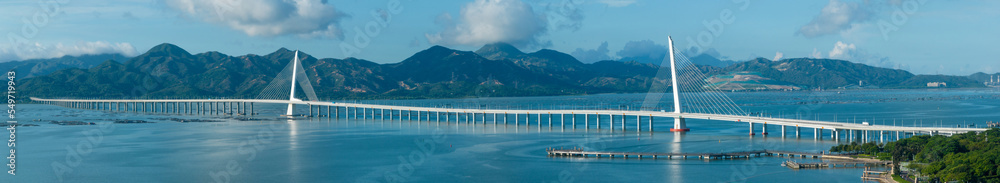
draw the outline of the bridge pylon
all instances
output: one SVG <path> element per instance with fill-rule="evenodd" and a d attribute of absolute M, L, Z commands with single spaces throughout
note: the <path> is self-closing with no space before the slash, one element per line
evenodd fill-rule
<path fill-rule="evenodd" d="M 671 73 L 672 89 L 673 91 L 674 113 L 680 114 L 682 112 L 681 107 L 679 92 L 679 86 L 677 70 L 677 65 L 675 60 L 674 49 L 672 38 L 668 35 L 668 44 Z M 674 118 L 674 127 L 669 131 L 676 132 L 683 132 L 690 131 L 690 129 L 686 127 L 685 119 L 679 115 L 678 117 Z"/>
<path fill-rule="evenodd" d="M 293 58 L 289 64 L 281 71 L 274 78 L 261 92 L 257 99 L 278 100 L 286 100 L 290 101 L 287 106 L 287 110 L 283 116 L 291 117 L 296 116 L 295 111 L 295 103 L 300 103 L 305 99 L 309 101 L 318 101 L 318 98 L 306 74 L 299 57 L 299 51 L 296 50 Z M 305 94 L 305 98 L 296 97 L 296 92 L 301 92 Z M 312 109 L 310 106 L 310 112 Z"/>

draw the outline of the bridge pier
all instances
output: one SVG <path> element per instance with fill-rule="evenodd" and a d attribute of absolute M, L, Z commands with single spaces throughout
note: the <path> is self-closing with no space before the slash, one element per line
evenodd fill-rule
<path fill-rule="evenodd" d="M 525 120 L 526 122 L 526 127 L 530 127 L 530 122 L 531 116 L 530 112 L 526 112 Z M 538 123 L 539 125 L 541 124 L 539 123 Z"/>
<path fill-rule="evenodd" d="M 552 115 L 550 111 L 548 114 L 548 126 L 551 130 L 552 124 Z"/>
<path fill-rule="evenodd" d="M 576 121 L 576 117 L 575 113 L 571 112 L 571 116 L 572 122 L 571 124 L 573 129 L 577 128 L 576 127 L 575 123 Z"/>
<path fill-rule="evenodd" d="M 749 128 L 749 135 L 752 136 L 756 134 L 753 132 L 754 124 L 753 122 L 748 122 L 750 127 Z"/>
<path fill-rule="evenodd" d="M 868 132 L 864 130 L 859 130 L 861 133 L 861 143 L 865 143 L 868 142 Z"/>
<path fill-rule="evenodd" d="M 653 124 L 652 126 L 653 120 L 654 119 L 651 113 L 649 116 L 648 128 L 650 129 L 648 131 L 652 132 L 653 130 Z"/>
<path fill-rule="evenodd" d="M 786 127 L 788 126 L 784 125 L 781 125 L 781 136 L 782 138 L 786 137 Z"/>
<path fill-rule="evenodd" d="M 762 128 L 762 132 L 761 135 L 764 136 L 768 135 L 767 128 L 767 123 L 765 122 L 761 124 Z"/>
<path fill-rule="evenodd" d="M 820 139 L 822 134 L 821 135 L 822 131 L 819 129 L 821 128 L 814 128 L 814 139 L 818 139 L 816 140 Z"/>
<path fill-rule="evenodd" d="M 622 131 L 625 131 L 627 129 L 625 125 L 625 122 L 627 117 L 623 112 L 621 121 Z"/>
<path fill-rule="evenodd" d="M 641 117 L 640 115 L 636 115 L 637 120 L 636 118 L 637 125 L 636 126 L 637 128 L 636 129 L 637 131 L 641 131 Z"/>
<path fill-rule="evenodd" d="M 682 117 L 675 117 L 674 120 L 674 128 L 671 129 L 672 132 L 684 132 L 689 131 L 691 130 L 687 128 L 686 125 L 685 119 Z M 750 126 L 750 135 L 754 135 L 753 130 L 752 132 L 753 124 L 751 121 Z"/>
<path fill-rule="evenodd" d="M 837 129 L 832 129 L 832 131 L 831 138 L 835 141 L 839 141 L 840 137 L 839 135 L 840 131 Z"/>
<path fill-rule="evenodd" d="M 589 115 L 585 113 L 583 114 L 584 116 L 585 129 L 589 129 Z"/>
<path fill-rule="evenodd" d="M 565 114 L 560 114 L 561 127 L 564 129 L 565 127 Z"/>
<path fill-rule="evenodd" d="M 596 127 L 597 129 L 601 129 L 600 126 L 601 126 L 600 123 L 600 118 L 601 118 L 599 113 L 595 113 L 595 119 Z"/>

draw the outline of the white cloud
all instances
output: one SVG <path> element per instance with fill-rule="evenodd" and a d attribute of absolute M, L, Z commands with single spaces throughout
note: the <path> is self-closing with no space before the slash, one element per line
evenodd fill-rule
<path fill-rule="evenodd" d="M 836 0 L 830 0 L 828 4 L 822 9 L 819 15 L 798 30 L 796 34 L 800 34 L 809 38 L 832 34 L 851 29 L 855 24 L 868 21 L 868 20 L 872 19 L 873 10 L 868 8 L 866 6 L 856 2 L 851 3 L 843 2 Z"/>
<path fill-rule="evenodd" d="M 66 56 L 92 55 L 109 53 L 110 54 L 121 54 L 127 56 L 134 56 L 138 54 L 135 48 L 129 43 L 112 43 L 100 41 L 94 42 L 82 42 L 70 45 L 60 43 L 53 45 L 45 45 L 38 43 L 27 45 L 23 45 L 18 48 L 4 47 L 0 47 L 0 61 L 16 61 L 32 59 L 41 59 L 56 58 Z"/>
<path fill-rule="evenodd" d="M 853 44 L 846 44 L 840 41 L 836 42 L 838 43 L 835 43 L 834 47 L 829 53 L 829 58 L 840 59 L 848 59 L 855 54 L 857 47 Z"/>
<path fill-rule="evenodd" d="M 816 48 L 815 47 L 813 51 L 810 55 L 811 58 L 823 58 L 822 55 L 822 53 Z"/>
<path fill-rule="evenodd" d="M 603 42 L 599 47 L 595 49 L 583 50 L 582 48 L 578 48 L 570 54 L 581 62 L 590 63 L 605 60 L 611 60 L 612 58 L 608 55 L 609 51 L 608 46 L 608 42 Z"/>
<path fill-rule="evenodd" d="M 828 58 L 835 59 L 845 60 L 877 67 L 887 68 L 908 70 L 909 66 L 905 64 L 892 62 L 889 57 L 884 57 L 878 54 L 872 53 L 866 50 L 858 48 L 855 44 L 849 44 L 838 41 L 830 52 Z M 819 53 L 814 50 L 814 56 L 819 56 Z"/>
<path fill-rule="evenodd" d="M 631 41 L 627 42 L 623 49 L 616 54 L 621 57 L 635 57 L 658 58 L 663 58 L 668 52 L 668 48 L 664 45 L 657 44 L 651 40 L 643 40 L 639 41 Z"/>
<path fill-rule="evenodd" d="M 198 0 L 165 0 L 166 5 L 179 11 L 188 16 L 201 19 L 207 22 L 224 25 L 236 30 L 241 31 L 250 36 L 264 36 L 297 35 L 305 37 L 343 38 L 343 32 L 339 25 L 339 21 L 347 15 L 338 11 L 331 5 L 327 5 L 324 0 L 216 0 L 212 1 Z"/>
<path fill-rule="evenodd" d="M 776 52 L 776 54 L 774 58 L 774 59 L 771 60 L 776 61 L 777 61 L 781 59 L 782 57 L 783 59 L 783 53 L 781 52 Z"/>
<path fill-rule="evenodd" d="M 443 31 L 437 33 L 425 35 L 429 42 L 433 44 L 454 45 L 466 45 L 475 46 L 497 42 L 506 42 L 519 47 L 541 47 L 548 46 L 551 42 L 540 40 L 540 36 L 546 33 L 548 23 L 544 14 L 537 13 L 527 4 L 519 0 L 477 0 L 466 5 L 461 11 L 461 20 L 451 25 L 447 25 Z M 450 18 L 450 15 L 438 17 L 440 18 Z M 437 22 L 448 22 L 450 21 L 437 20 Z"/>
<path fill-rule="evenodd" d="M 635 0 L 600 0 L 599 2 L 607 5 L 611 7 L 623 7 L 628 6 L 635 3 L 637 1 Z"/>

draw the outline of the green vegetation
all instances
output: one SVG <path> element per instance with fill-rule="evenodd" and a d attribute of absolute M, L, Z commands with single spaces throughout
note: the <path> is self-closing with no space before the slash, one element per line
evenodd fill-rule
<path fill-rule="evenodd" d="M 898 175 L 892 175 L 894 181 L 901 183 L 911 183 L 911 182 L 904 179 Z"/>
<path fill-rule="evenodd" d="M 897 167 L 900 161 L 911 161 L 909 168 L 918 170 L 921 175 L 928 176 L 933 180 L 945 182 L 950 181 L 979 182 L 1000 182 L 1000 129 L 994 128 L 982 133 L 966 133 L 949 136 L 934 136 L 924 135 L 911 137 L 895 142 L 890 142 L 883 145 L 874 143 L 857 144 L 857 143 L 839 145 L 831 147 L 830 152 L 844 152 L 865 154 L 871 156 L 875 156 L 880 159 L 887 158 L 892 160 Z"/>

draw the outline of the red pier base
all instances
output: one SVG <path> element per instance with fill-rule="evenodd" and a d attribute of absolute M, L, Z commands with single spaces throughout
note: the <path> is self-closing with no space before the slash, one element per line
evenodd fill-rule
<path fill-rule="evenodd" d="M 683 128 L 677 129 L 679 128 L 673 128 L 669 130 L 672 132 L 686 132 L 691 130 L 688 128 Z"/>
<path fill-rule="evenodd" d="M 766 132 L 764 132 L 760 134 L 764 135 L 768 135 L 768 133 Z"/>
<path fill-rule="evenodd" d="M 755 134 L 756 133 L 751 133 L 753 132 L 749 133 L 750 136 L 754 136 Z"/>

